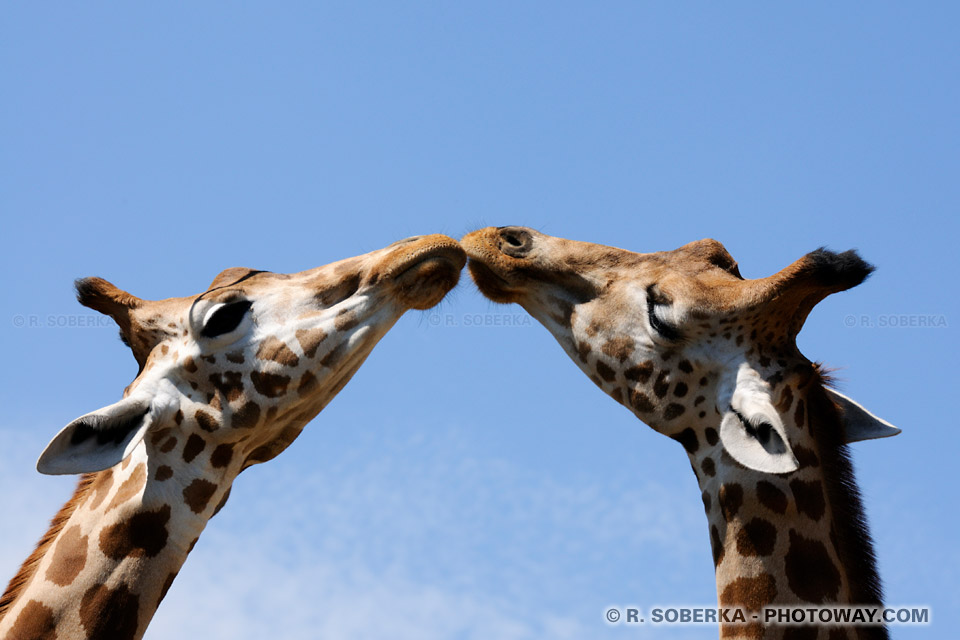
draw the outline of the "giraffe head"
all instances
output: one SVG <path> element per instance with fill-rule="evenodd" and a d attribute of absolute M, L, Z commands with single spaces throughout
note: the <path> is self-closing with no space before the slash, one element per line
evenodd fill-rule
<path fill-rule="evenodd" d="M 118 402 L 75 419 L 54 438 L 38 460 L 39 471 L 52 474 L 86 473 L 106 469 L 124 460 L 135 448 L 146 445 L 148 461 L 152 452 L 167 453 L 181 434 L 204 446 L 213 444 L 212 466 L 233 466 L 236 472 L 279 454 L 345 385 L 378 342 L 406 310 L 432 308 L 457 282 L 466 257 L 457 243 L 444 235 L 412 237 L 370 253 L 298 273 L 281 274 L 236 267 L 221 272 L 200 295 L 154 301 L 142 300 L 97 277 L 76 281 L 79 302 L 112 317 L 139 365 L 139 373 Z M 191 461 L 189 440 L 180 461 Z"/>
<path fill-rule="evenodd" d="M 802 428 L 802 416 L 784 414 L 796 393 L 818 377 L 816 367 L 799 352 L 795 339 L 811 309 L 827 295 L 858 285 L 873 269 L 853 251 L 837 254 L 821 249 L 808 254 L 773 276 L 745 281 L 731 255 L 715 240 L 696 241 L 672 251 L 642 254 L 611 247 L 551 237 L 520 226 L 476 230 L 462 239 L 473 278 L 483 294 L 497 302 L 517 302 L 550 330 L 571 358 L 598 386 L 656 430 L 680 441 L 691 455 L 704 448 L 718 448 L 741 466 L 760 473 L 787 474 L 800 466 L 792 432 Z M 843 416 L 845 442 L 894 435 L 899 431 L 840 394 L 826 389 Z"/>

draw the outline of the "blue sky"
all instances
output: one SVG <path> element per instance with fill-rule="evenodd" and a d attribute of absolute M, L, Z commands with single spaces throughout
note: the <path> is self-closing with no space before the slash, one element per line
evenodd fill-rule
<path fill-rule="evenodd" d="M 33 464 L 48 439 L 70 419 L 116 400 L 136 370 L 115 332 L 73 301 L 72 279 L 97 274 L 146 299 L 198 293 L 223 267 L 240 266 L 292 272 L 375 249 L 415 233 L 460 235 L 481 225 L 523 224 L 551 234 L 645 251 L 670 249 L 703 236 L 721 239 L 750 278 L 768 275 L 816 247 L 856 248 L 879 269 L 865 285 L 822 302 L 799 338 L 806 356 L 837 367 L 842 390 L 905 430 L 894 440 L 855 444 L 854 456 L 890 604 L 932 605 L 935 627 L 898 629 L 897 637 L 945 637 L 958 620 L 955 470 L 954 431 L 958 309 L 956 241 L 960 200 L 960 46 L 957 8 L 951 3 L 772 6 L 701 3 L 205 3 L 201 6 L 13 3 L 2 8 L 0 55 L 5 87 L 0 105 L 0 190 L 6 283 L 0 309 L 5 367 L 0 425 L 0 573 L 11 576 L 73 486 L 72 479 L 40 477 Z M 549 334 L 516 307 L 491 305 L 465 280 L 436 311 L 410 313 L 388 334 L 350 384 L 284 455 L 239 477 L 228 507 L 209 525 L 146 637 L 284 638 L 714 638 L 715 627 L 608 628 L 601 619 L 606 605 L 713 604 L 715 592 L 706 523 L 694 477 L 677 443 L 657 435 L 596 389 L 568 360 Z M 937 327 L 880 327 L 902 317 Z"/>

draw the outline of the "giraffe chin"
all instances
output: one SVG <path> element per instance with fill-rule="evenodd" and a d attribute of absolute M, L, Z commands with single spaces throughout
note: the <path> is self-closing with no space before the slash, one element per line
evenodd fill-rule
<path fill-rule="evenodd" d="M 425 310 L 437 305 L 458 282 L 460 274 L 466 260 L 464 253 L 458 246 L 441 246 L 415 256 L 411 264 L 405 265 L 393 279 L 393 286 L 397 300 L 405 307 L 420 310 Z"/>
<path fill-rule="evenodd" d="M 509 283 L 498 275 L 485 263 L 475 258 L 471 258 L 468 263 L 469 272 L 474 282 L 483 295 L 495 302 L 502 303 L 519 302 L 520 296 L 518 292 L 509 288 Z"/>

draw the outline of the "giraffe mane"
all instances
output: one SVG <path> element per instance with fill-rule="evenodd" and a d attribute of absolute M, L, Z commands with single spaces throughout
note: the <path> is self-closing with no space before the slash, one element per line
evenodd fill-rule
<path fill-rule="evenodd" d="M 826 392 L 826 388 L 833 386 L 830 373 L 818 364 L 815 368 L 816 375 L 807 397 L 809 415 L 808 422 L 819 453 L 825 489 L 832 512 L 837 553 L 848 574 L 852 604 L 863 605 L 881 605 L 882 587 L 877 569 L 873 541 L 868 529 L 860 492 L 856 482 L 847 444 L 844 440 L 844 429 L 839 411 Z M 886 627 L 864 627 L 859 630 L 861 637 L 889 638 Z"/>
<path fill-rule="evenodd" d="M 39 541 L 34 551 L 23 563 L 17 573 L 11 580 L 0 599 L 0 620 L 2 620 L 23 589 L 36 572 L 42 559 L 58 536 L 69 519 L 86 498 L 94 481 L 99 473 L 89 473 L 82 476 L 73 495 L 61 508 L 51 521 L 48 531 Z"/>

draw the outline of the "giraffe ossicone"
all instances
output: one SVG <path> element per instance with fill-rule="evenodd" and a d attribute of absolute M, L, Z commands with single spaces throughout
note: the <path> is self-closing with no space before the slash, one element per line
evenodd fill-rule
<path fill-rule="evenodd" d="M 78 301 L 114 318 L 140 369 L 120 401 L 76 418 L 55 436 L 38 461 L 39 471 L 52 474 L 84 474 L 75 493 L 0 598 L 0 638 L 139 638 L 206 524 L 226 502 L 233 481 L 245 468 L 271 459 L 284 450 L 352 377 L 378 342 L 407 310 L 434 307 L 456 284 L 466 259 L 458 243 L 444 235 L 411 237 L 370 253 L 298 273 L 280 274 L 241 268 L 226 269 L 199 295 L 155 301 L 142 300 L 97 277 L 77 281 Z"/>
<path fill-rule="evenodd" d="M 797 349 L 796 338 L 812 308 L 828 295 L 860 284 L 874 270 L 853 251 L 837 253 L 818 248 L 767 279 L 745 280 L 733 258 L 717 240 L 698 240 L 672 251 L 644 253 L 552 237 L 524 227 L 490 227 L 472 232 L 460 240 L 469 258 L 468 269 L 481 292 L 495 302 L 519 304 L 551 332 L 568 355 L 595 384 L 648 425 L 682 444 L 696 474 L 708 522 L 720 605 L 758 611 L 772 604 L 829 603 L 879 605 L 882 592 L 846 448 L 848 442 L 896 435 L 900 430 L 829 387 L 829 378 Z M 817 631 L 751 622 L 745 625 L 721 625 L 722 637 L 772 638 L 816 636 Z M 830 629 L 830 637 L 887 637 L 884 627 Z"/>

